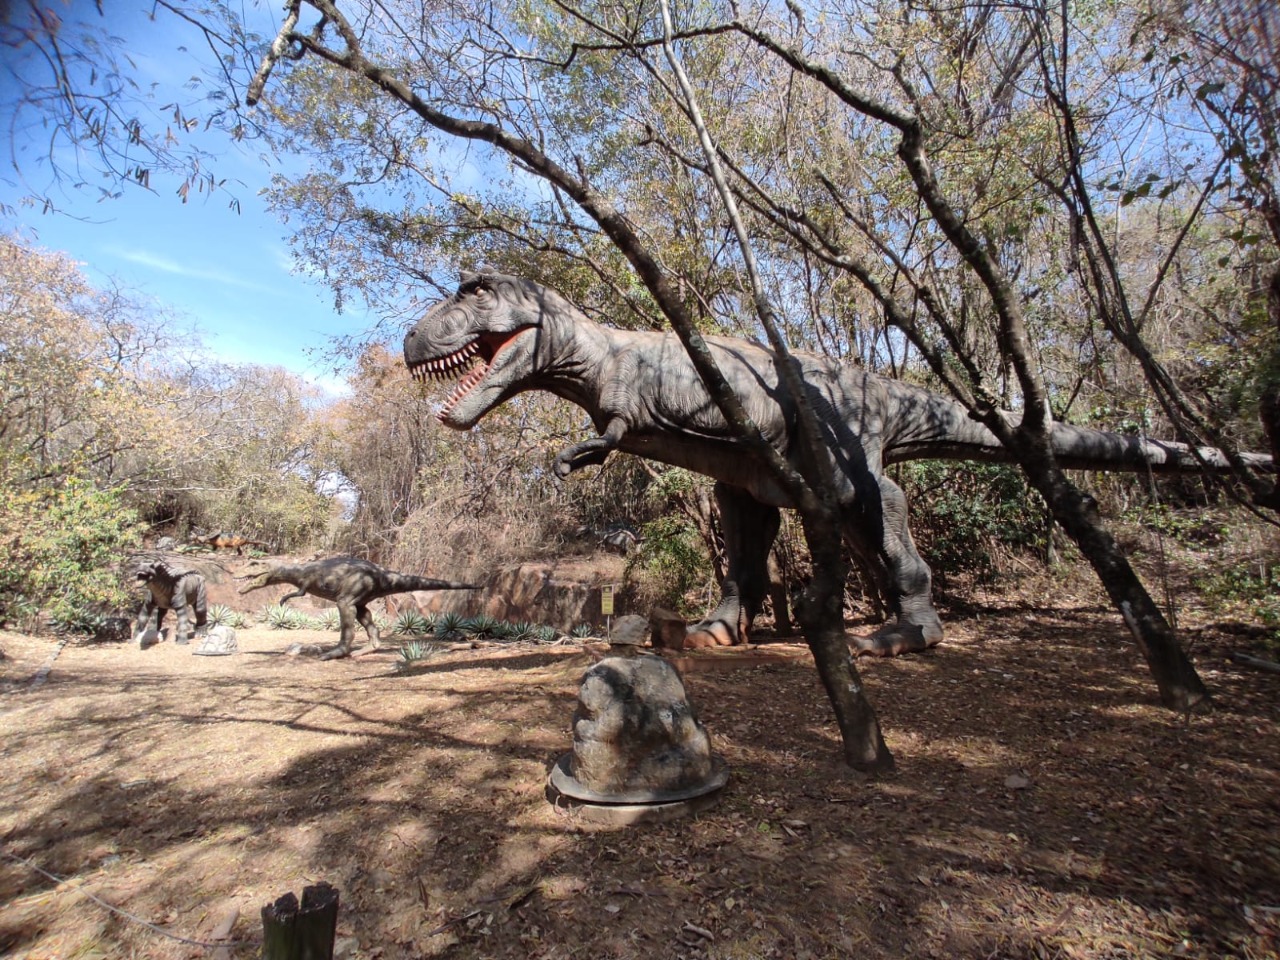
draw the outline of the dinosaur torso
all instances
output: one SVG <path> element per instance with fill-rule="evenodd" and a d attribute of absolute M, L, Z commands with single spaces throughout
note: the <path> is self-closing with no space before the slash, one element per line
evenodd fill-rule
<path fill-rule="evenodd" d="M 611 330 L 593 322 L 555 292 L 527 281 L 500 275 L 468 277 L 454 297 L 434 307 L 405 338 L 405 362 L 418 380 L 462 378 L 438 416 L 446 426 L 467 429 L 493 408 L 524 391 L 544 389 L 586 409 L 603 440 L 568 449 L 561 456 L 562 473 L 602 460 L 601 452 L 617 449 L 689 469 L 745 489 L 762 502 L 789 507 L 771 476 L 752 457 L 711 400 L 680 340 L 672 333 Z M 911 459 L 1011 460 L 997 438 L 955 401 L 920 387 L 876 375 L 851 364 L 800 351 L 793 353 L 819 420 L 844 498 L 852 497 L 888 463 Z M 747 340 L 708 336 L 708 349 L 765 439 L 790 458 L 795 456 L 795 403 L 781 383 L 773 352 Z M 1192 469 L 1227 465 L 1220 452 L 1056 424 L 1050 437 L 1063 466 L 1105 469 Z M 1270 458 L 1247 454 L 1248 462 L 1264 465 Z"/>

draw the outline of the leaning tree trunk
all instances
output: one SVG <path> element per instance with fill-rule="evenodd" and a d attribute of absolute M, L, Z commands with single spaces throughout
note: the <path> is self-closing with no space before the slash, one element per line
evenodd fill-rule
<path fill-rule="evenodd" d="M 1077 545 L 1096 573 L 1114 605 L 1122 615 L 1147 663 L 1155 681 L 1163 704 L 1173 710 L 1188 711 L 1209 698 L 1208 692 L 1170 625 L 1139 579 L 1122 550 L 1104 526 L 1092 502 L 1060 472 L 1056 470 L 1048 476 L 1041 476 L 1044 486 L 1036 485 L 1048 503 L 1055 519 Z"/>

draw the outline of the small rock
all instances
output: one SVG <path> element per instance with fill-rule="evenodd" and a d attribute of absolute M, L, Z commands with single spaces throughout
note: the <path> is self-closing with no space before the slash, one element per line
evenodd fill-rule
<path fill-rule="evenodd" d="M 238 653 L 238 644 L 235 630 L 228 625 L 216 625 L 210 629 L 197 647 L 192 651 L 193 655 L 206 656 L 220 656 Z"/>
<path fill-rule="evenodd" d="M 1019 774 L 1012 774 L 1004 779 L 1004 786 L 1009 789 L 1014 790 L 1023 790 L 1031 787 L 1031 781 L 1027 778 Z"/>
<path fill-rule="evenodd" d="M 286 649 L 285 654 L 292 657 L 303 656 L 319 656 L 322 652 L 321 646 L 317 644 L 311 644 L 293 643 Z"/>

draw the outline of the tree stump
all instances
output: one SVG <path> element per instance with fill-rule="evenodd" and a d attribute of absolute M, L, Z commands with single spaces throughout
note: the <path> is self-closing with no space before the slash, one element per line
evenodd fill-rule
<path fill-rule="evenodd" d="M 262 908 L 264 930 L 262 960 L 332 960 L 336 933 L 339 893 L 336 888 L 324 882 L 304 888 L 300 907 L 297 897 L 290 891 Z"/>

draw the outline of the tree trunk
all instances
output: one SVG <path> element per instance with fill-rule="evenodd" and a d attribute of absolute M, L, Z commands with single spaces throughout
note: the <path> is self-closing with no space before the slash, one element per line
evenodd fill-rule
<path fill-rule="evenodd" d="M 1125 555 L 1103 524 L 1092 502 L 1057 470 L 1055 476 L 1048 478 L 1046 498 L 1057 521 L 1077 545 L 1096 573 L 1113 603 L 1123 616 L 1153 675 L 1163 704 L 1172 710 L 1189 711 L 1209 698 L 1208 692 L 1182 647 L 1176 634 L 1142 584 Z"/>
<path fill-rule="evenodd" d="M 812 557 L 813 577 L 796 612 L 820 677 L 833 708 L 841 734 L 846 762 L 858 771 L 873 772 L 894 769 L 894 759 L 883 739 L 876 715 L 863 686 L 852 656 L 844 626 L 843 597 L 848 568 L 842 554 L 839 527 L 815 522 L 801 515 Z"/>

